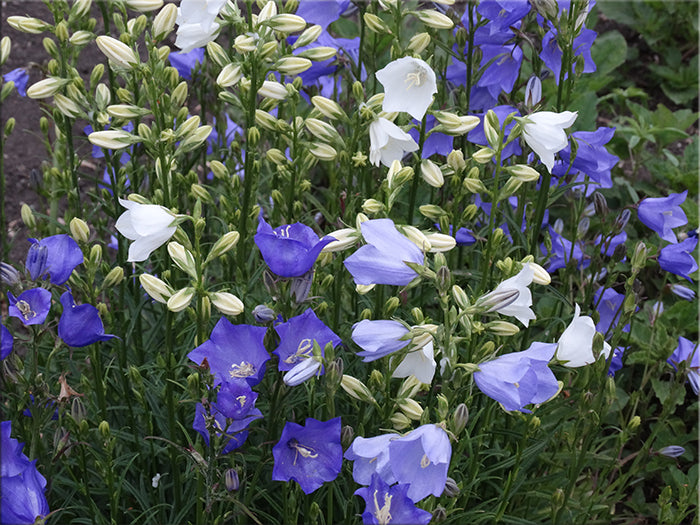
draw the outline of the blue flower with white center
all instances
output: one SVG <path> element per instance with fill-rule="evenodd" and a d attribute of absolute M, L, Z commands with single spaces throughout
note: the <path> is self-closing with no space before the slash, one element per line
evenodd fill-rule
<path fill-rule="evenodd" d="M 286 423 L 279 441 L 273 448 L 274 465 L 271 479 L 278 481 L 296 481 L 300 486 L 305 494 L 310 494 L 327 482 L 333 481 L 339 474 L 342 466 L 343 452 L 340 440 L 341 426 L 341 418 L 337 417 L 325 422 L 311 418 L 307 418 L 304 426 L 291 422 Z"/>
<path fill-rule="evenodd" d="M 402 337 L 409 333 L 409 329 L 399 322 L 390 320 L 369 320 L 365 319 L 353 325 L 352 338 L 355 343 L 363 349 L 356 354 L 363 358 L 363 362 L 370 362 L 391 354 L 405 347 L 411 343 L 410 339 L 403 340 Z"/>
<path fill-rule="evenodd" d="M 362 518 L 364 524 L 385 525 L 392 523 L 401 524 L 420 524 L 427 525 L 433 516 L 430 512 L 416 507 L 413 501 L 407 495 L 411 485 L 405 483 L 389 486 L 379 475 L 374 474 L 368 487 L 363 487 L 357 490 L 354 494 L 362 497 L 365 501 L 366 505 Z"/>
<path fill-rule="evenodd" d="M 310 307 L 301 315 L 291 318 L 287 322 L 277 325 L 275 329 L 280 338 L 280 343 L 273 353 L 279 357 L 278 370 L 283 371 L 289 371 L 303 361 L 312 357 L 314 341 L 321 347 L 321 355 L 324 355 L 325 346 L 330 342 L 334 348 L 341 343 L 341 339 L 317 317 Z"/>
<path fill-rule="evenodd" d="M 9 302 L 8 314 L 13 317 L 20 319 L 25 326 L 41 324 L 45 321 L 51 306 L 51 292 L 43 288 L 34 288 L 23 292 L 17 298 L 9 291 L 7 295 Z"/>

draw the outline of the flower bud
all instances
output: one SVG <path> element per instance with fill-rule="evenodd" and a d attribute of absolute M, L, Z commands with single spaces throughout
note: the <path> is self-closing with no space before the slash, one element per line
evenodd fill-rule
<path fill-rule="evenodd" d="M 322 253 L 325 253 L 341 251 L 355 245 L 358 241 L 360 237 L 360 233 L 354 228 L 346 228 L 337 230 L 329 234 L 332 237 L 336 239 L 336 240 L 328 244 L 323 248 Z"/>
<path fill-rule="evenodd" d="M 348 375 L 343 375 L 341 382 L 341 386 L 347 394 L 357 400 L 376 404 L 376 402 L 366 385 L 356 378 Z"/>
<path fill-rule="evenodd" d="M 283 377 L 284 383 L 289 386 L 296 386 L 304 382 L 317 374 L 321 366 L 321 361 L 314 356 L 304 359 L 287 372 Z"/>
<path fill-rule="evenodd" d="M 631 260 L 632 269 L 638 271 L 644 268 L 646 264 L 647 260 L 647 255 L 648 251 L 645 245 L 642 241 L 639 241 L 636 246 L 633 254 Z"/>
<path fill-rule="evenodd" d="M 488 147 L 484 147 L 472 154 L 472 160 L 480 164 L 484 164 L 488 162 L 492 159 L 495 154 L 494 150 Z"/>
<path fill-rule="evenodd" d="M 533 262 L 529 262 L 528 264 L 533 271 L 533 282 L 537 284 L 544 285 L 549 285 L 551 282 L 551 276 L 543 267 L 538 264 Z"/>
<path fill-rule="evenodd" d="M 36 228 L 36 221 L 32 211 L 30 207 L 26 203 L 22 205 L 20 211 L 22 220 L 25 225 L 28 229 L 32 230 Z"/>
<path fill-rule="evenodd" d="M 6 62 L 9 57 L 11 49 L 11 40 L 8 36 L 4 36 L 0 41 L 0 66 Z"/>
<path fill-rule="evenodd" d="M 258 94 L 263 97 L 271 98 L 277 100 L 283 100 L 287 97 L 288 93 L 286 87 L 279 82 L 271 81 L 266 80 L 258 91 Z"/>
<path fill-rule="evenodd" d="M 175 292 L 167 301 L 167 308 L 173 312 L 179 312 L 183 310 L 188 307 L 194 295 L 194 288 L 190 287 L 186 287 Z"/>
<path fill-rule="evenodd" d="M 150 297 L 158 302 L 165 304 L 174 292 L 172 288 L 165 283 L 165 282 L 154 276 L 149 274 L 140 274 L 139 279 L 141 285 Z"/>
<path fill-rule="evenodd" d="M 454 479 L 447 476 L 443 494 L 449 498 L 453 498 L 458 497 L 461 491 L 459 487 Z"/>
<path fill-rule="evenodd" d="M 299 37 L 292 46 L 292 49 L 295 49 L 306 46 L 316 41 L 323 31 L 323 27 L 319 25 L 314 25 L 305 29 Z"/>
<path fill-rule="evenodd" d="M 409 418 L 416 421 L 420 420 L 422 416 L 424 411 L 418 402 L 413 399 L 402 399 L 398 404 L 401 411 Z"/>
<path fill-rule="evenodd" d="M 431 38 L 429 34 L 430 33 L 422 32 L 413 36 L 410 40 L 408 45 L 408 49 L 414 53 L 420 55 L 427 47 L 430 44 Z"/>
<path fill-rule="evenodd" d="M 447 16 L 435 10 L 421 10 L 423 11 L 411 12 L 426 25 L 436 29 L 452 29 L 454 26 L 454 22 Z"/>
<path fill-rule="evenodd" d="M 685 453 L 685 448 L 681 446 L 672 445 L 668 446 L 662 448 L 662 449 L 658 450 L 658 454 L 663 455 L 667 457 L 673 458 L 677 458 Z"/>
<path fill-rule="evenodd" d="M 506 170 L 508 173 L 522 182 L 533 182 L 539 180 L 540 174 L 535 169 L 530 166 L 521 164 L 517 164 L 512 166 L 507 167 Z"/>
<path fill-rule="evenodd" d="M 114 63 L 123 68 L 129 70 L 133 68 L 133 66 L 139 64 L 139 59 L 131 48 L 119 40 L 109 36 L 101 35 L 96 38 L 96 42 L 99 48 L 106 57 Z"/>
<path fill-rule="evenodd" d="M 489 313 L 496 312 L 507 307 L 516 301 L 520 295 L 520 291 L 516 289 L 506 289 L 506 290 L 490 292 L 477 300 L 475 306 L 482 309 L 483 313 Z"/>
<path fill-rule="evenodd" d="M 244 304 L 239 298 L 232 294 L 227 292 L 216 292 L 211 294 L 211 303 L 222 313 L 226 315 L 234 316 L 238 315 L 244 311 Z"/>
<path fill-rule="evenodd" d="M 54 104 L 63 115 L 69 118 L 75 118 L 81 116 L 83 112 L 81 110 L 74 101 L 63 95 L 58 93 L 54 94 Z"/>
<path fill-rule="evenodd" d="M 261 304 L 256 306 L 253 310 L 253 315 L 257 323 L 265 323 L 270 322 L 276 319 L 277 315 L 274 310 L 265 305 Z"/>
<path fill-rule="evenodd" d="M 4 262 L 0 262 L 0 281 L 4 284 L 9 287 L 13 287 L 20 284 L 20 275 L 18 271 L 13 267 L 9 264 Z"/>
<path fill-rule="evenodd" d="M 595 213 L 605 219 L 609 211 L 608 205 L 605 196 L 599 192 L 595 192 L 593 195 L 593 200 L 595 211 Z"/>
<path fill-rule="evenodd" d="M 228 468 L 225 473 L 225 486 L 228 492 L 236 491 L 239 489 L 240 485 L 239 477 L 236 469 L 232 468 Z"/>
<path fill-rule="evenodd" d="M 70 221 L 69 226 L 72 238 L 79 242 L 87 243 L 89 239 L 90 235 L 90 231 L 89 227 L 85 221 L 79 218 L 75 217 Z"/>
<path fill-rule="evenodd" d="M 337 156 L 337 151 L 331 146 L 327 144 L 321 143 L 317 143 L 309 148 L 309 153 L 318 159 L 322 161 L 333 161 Z"/>
<path fill-rule="evenodd" d="M 374 14 L 365 12 L 363 15 L 363 20 L 368 29 L 372 31 L 381 35 L 388 35 L 392 34 L 392 32 L 388 25 L 378 16 Z"/>
<path fill-rule="evenodd" d="M 241 77 L 240 66 L 236 64 L 231 63 L 224 66 L 224 67 L 217 77 L 216 82 L 220 87 L 224 88 L 233 86 L 239 81 Z"/>
<path fill-rule="evenodd" d="M 312 63 L 310 59 L 297 56 L 293 56 L 289 57 L 285 57 L 277 61 L 273 67 L 279 72 L 285 75 L 295 76 L 305 71 L 311 67 Z M 272 1 L 269 5 L 273 4 Z"/>
<path fill-rule="evenodd" d="M 293 14 L 283 13 L 271 17 L 267 22 L 270 27 L 275 30 L 284 33 L 293 33 L 303 31 L 306 27 L 306 21 L 301 17 Z"/>
<path fill-rule="evenodd" d="M 31 34 L 39 34 L 46 30 L 51 29 L 50 25 L 37 18 L 20 16 L 9 16 L 6 20 L 11 27 L 19 31 Z"/>
<path fill-rule="evenodd" d="M 98 428 L 99 432 L 100 432 L 104 439 L 109 439 L 110 435 L 110 427 L 108 422 L 104 420 L 99 423 Z"/>
<path fill-rule="evenodd" d="M 139 12 L 148 12 L 153 11 L 162 7 L 163 5 L 163 0 L 126 0 L 126 5 L 131 9 L 135 10 Z"/>
<path fill-rule="evenodd" d="M 466 426 L 469 419 L 469 412 L 468 408 L 465 403 L 460 403 L 456 408 L 453 415 L 453 428 L 455 436 L 459 436 Z"/>
<path fill-rule="evenodd" d="M 334 101 L 322 96 L 315 96 L 311 98 L 311 102 L 318 111 L 329 119 L 340 119 L 346 116 L 345 113 L 340 106 Z"/>
<path fill-rule="evenodd" d="M 304 121 L 304 125 L 312 135 L 326 142 L 331 142 L 340 138 L 336 129 L 329 124 L 318 119 L 312 118 L 308 118 Z"/>
<path fill-rule="evenodd" d="M 444 183 L 444 177 L 440 168 L 434 163 L 428 159 L 424 159 L 421 163 L 421 175 L 424 181 L 428 183 L 431 186 L 437 188 L 442 187 Z"/>
<path fill-rule="evenodd" d="M 152 26 L 152 36 L 156 42 L 163 40 L 174 28 L 177 17 L 177 5 L 175 4 L 169 3 L 164 6 L 154 18 Z"/>
<path fill-rule="evenodd" d="M 497 336 L 507 337 L 512 336 L 516 334 L 520 331 L 517 325 L 502 320 L 498 320 L 486 324 L 485 327 L 487 329 Z"/>
<path fill-rule="evenodd" d="M 400 412 L 396 412 L 391 416 L 390 420 L 392 423 L 393 428 L 399 431 L 403 430 L 411 425 L 411 420 L 407 416 Z"/>
<path fill-rule="evenodd" d="M 69 41 L 70 44 L 76 47 L 81 47 L 86 45 L 94 39 L 94 35 L 91 31 L 81 30 L 77 31 L 70 36 Z"/>
<path fill-rule="evenodd" d="M 320 62 L 328 60 L 334 57 L 337 53 L 337 49 L 332 47 L 326 46 L 317 46 L 299 53 L 298 57 L 310 60 L 316 62 Z"/>
<path fill-rule="evenodd" d="M 123 130 L 107 130 L 105 131 L 99 131 L 91 133 L 88 137 L 88 139 L 92 144 L 105 149 L 114 149 L 116 150 L 124 148 L 138 141 L 139 138 Z"/>
<path fill-rule="evenodd" d="M 432 232 L 434 233 L 425 234 L 425 236 L 429 242 L 431 247 L 429 251 L 432 253 L 446 252 L 452 250 L 456 245 L 456 239 L 452 236 L 441 233 Z"/>
<path fill-rule="evenodd" d="M 374 215 L 380 212 L 384 209 L 384 205 L 380 202 L 375 199 L 366 199 L 362 205 L 362 211 L 369 215 Z"/>
<path fill-rule="evenodd" d="M 193 133 L 186 137 L 180 144 L 178 148 L 180 152 L 185 153 L 195 149 L 204 143 L 211 133 L 213 128 L 209 125 L 205 125 L 200 127 Z"/>
<path fill-rule="evenodd" d="M 40 81 L 27 88 L 27 97 L 34 99 L 38 99 L 47 98 L 54 95 L 68 82 L 67 80 L 55 77 L 49 77 Z"/>
<path fill-rule="evenodd" d="M 447 215 L 447 213 L 444 209 L 437 205 L 427 204 L 419 207 L 419 212 L 424 216 L 432 220 L 437 221 L 442 217 Z"/>
<path fill-rule="evenodd" d="M 542 89 L 541 80 L 536 75 L 532 75 L 528 81 L 526 86 L 525 95 L 525 104 L 528 108 L 532 108 L 538 104 L 541 100 L 542 96 Z"/>
<path fill-rule="evenodd" d="M 124 278 L 124 271 L 122 267 L 116 266 L 106 275 L 103 284 L 103 288 L 107 289 L 115 286 L 121 283 Z"/>

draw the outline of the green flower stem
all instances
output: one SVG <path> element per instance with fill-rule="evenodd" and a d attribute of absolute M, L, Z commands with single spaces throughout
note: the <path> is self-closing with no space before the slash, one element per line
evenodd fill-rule
<path fill-rule="evenodd" d="M 415 173 L 412 182 L 409 199 L 409 203 L 407 215 L 407 225 L 413 225 L 413 218 L 417 195 L 420 177 L 420 173 Z M 417 154 L 419 161 L 422 157 L 422 153 L 426 135 L 426 128 L 427 114 L 422 118 L 419 139 L 419 148 Z"/>
<path fill-rule="evenodd" d="M 166 310 L 165 329 L 166 365 L 166 376 L 165 393 L 167 409 L 169 440 L 175 443 L 179 442 L 177 431 L 175 396 L 173 390 L 173 384 L 176 380 L 174 369 L 176 365 L 173 344 L 173 333 L 174 329 L 173 324 L 173 314 L 170 310 Z M 178 466 L 178 461 L 177 452 L 174 447 L 170 447 L 169 450 L 172 469 L 174 486 L 173 491 L 175 508 L 181 508 L 182 488 L 181 474 Z"/>
<path fill-rule="evenodd" d="M 6 224 L 5 197 L 6 179 L 4 169 L 4 155 L 5 135 L 4 130 L 1 130 L 2 136 L 0 136 L 0 231 L 5 232 L 2 236 L 0 248 L 0 257 L 5 261 L 8 257 L 10 248 L 6 233 L 8 230 Z"/>
<path fill-rule="evenodd" d="M 479 294 L 484 291 L 487 284 L 490 280 L 492 272 L 492 261 L 493 239 L 496 222 L 496 218 L 498 214 L 498 204 L 499 200 L 502 157 L 504 126 L 499 133 L 499 147 L 497 151 L 493 186 L 492 190 L 491 207 L 489 222 L 488 237 L 485 252 L 481 259 L 479 268 L 482 273 L 482 278 L 479 285 Z"/>

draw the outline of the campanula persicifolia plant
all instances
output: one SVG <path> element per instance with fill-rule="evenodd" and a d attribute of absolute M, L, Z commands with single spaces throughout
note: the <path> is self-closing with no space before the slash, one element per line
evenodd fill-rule
<path fill-rule="evenodd" d="M 692 171 L 690 136 L 672 126 L 687 121 L 694 108 L 658 108 L 653 121 L 631 99 L 659 100 L 674 89 L 669 70 L 654 68 L 665 88 L 648 94 L 615 71 L 625 59 L 642 60 L 645 54 L 626 52 L 612 17 L 599 35 L 600 0 L 435 2 L 380 0 L 47 0 L 28 16 L 11 16 L 0 46 L 5 145 L 15 126 L 11 97 L 26 96 L 44 115 L 31 132 L 43 137 L 47 147 L 37 202 L 18 206 L 3 189 L 2 227 L 9 213 L 21 215 L 29 240 L 2 240 L 2 298 L 2 523 L 95 523 L 687 523 L 697 512 L 697 226 L 697 169 Z M 633 177 L 638 143 L 630 129 L 644 136 L 674 168 Z M 11 49 L 34 37 L 41 39 L 47 60 L 30 64 L 12 63 Z M 696 37 L 676 60 L 697 62 Z M 84 71 L 86 53 L 100 58 Z"/>

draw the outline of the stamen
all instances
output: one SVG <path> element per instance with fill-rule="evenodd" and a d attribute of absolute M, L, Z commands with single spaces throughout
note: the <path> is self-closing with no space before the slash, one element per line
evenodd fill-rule
<path fill-rule="evenodd" d="M 311 357 L 312 354 L 313 344 L 311 339 L 306 338 L 301 340 L 295 353 L 287 357 L 284 361 L 285 363 L 292 364 L 296 363 L 306 358 Z"/>
<path fill-rule="evenodd" d="M 416 69 L 415 71 L 407 74 L 405 80 L 408 85 L 406 89 L 408 90 L 415 86 L 420 86 L 422 83 L 425 76 L 425 72 L 421 69 Z"/>
<path fill-rule="evenodd" d="M 280 237 L 284 237 L 287 238 L 291 235 L 289 235 L 289 230 L 291 226 L 292 225 L 286 225 L 284 226 L 279 228 L 279 232 L 278 233 Z"/>
<path fill-rule="evenodd" d="M 304 458 L 309 458 L 314 459 L 318 457 L 318 453 L 311 447 L 300 444 L 294 437 L 288 441 L 287 446 L 291 449 L 295 449 L 295 457 L 292 465 L 296 465 L 296 461 L 299 454 Z"/>
<path fill-rule="evenodd" d="M 248 377 L 256 373 L 256 369 L 254 365 L 248 362 L 242 361 L 239 365 L 233 364 L 229 372 L 230 378 L 243 378 Z"/>
<path fill-rule="evenodd" d="M 26 321 L 27 320 L 36 317 L 37 313 L 31 309 L 31 306 L 25 300 L 20 300 L 16 302 L 16 306 Z"/>
<path fill-rule="evenodd" d="M 429 466 L 431 462 L 430 461 L 428 457 L 424 454 L 421 460 L 420 464 L 421 468 L 425 468 Z"/>
<path fill-rule="evenodd" d="M 247 397 L 248 396 L 242 395 L 239 396 L 235 398 L 239 403 L 242 408 L 245 404 Z"/>
<path fill-rule="evenodd" d="M 380 508 L 377 500 L 377 496 L 378 490 L 375 490 L 373 496 L 375 508 L 374 516 L 375 516 L 379 525 L 386 525 L 391 522 L 392 518 L 390 513 L 392 496 L 388 494 L 384 494 L 384 505 Z"/>

